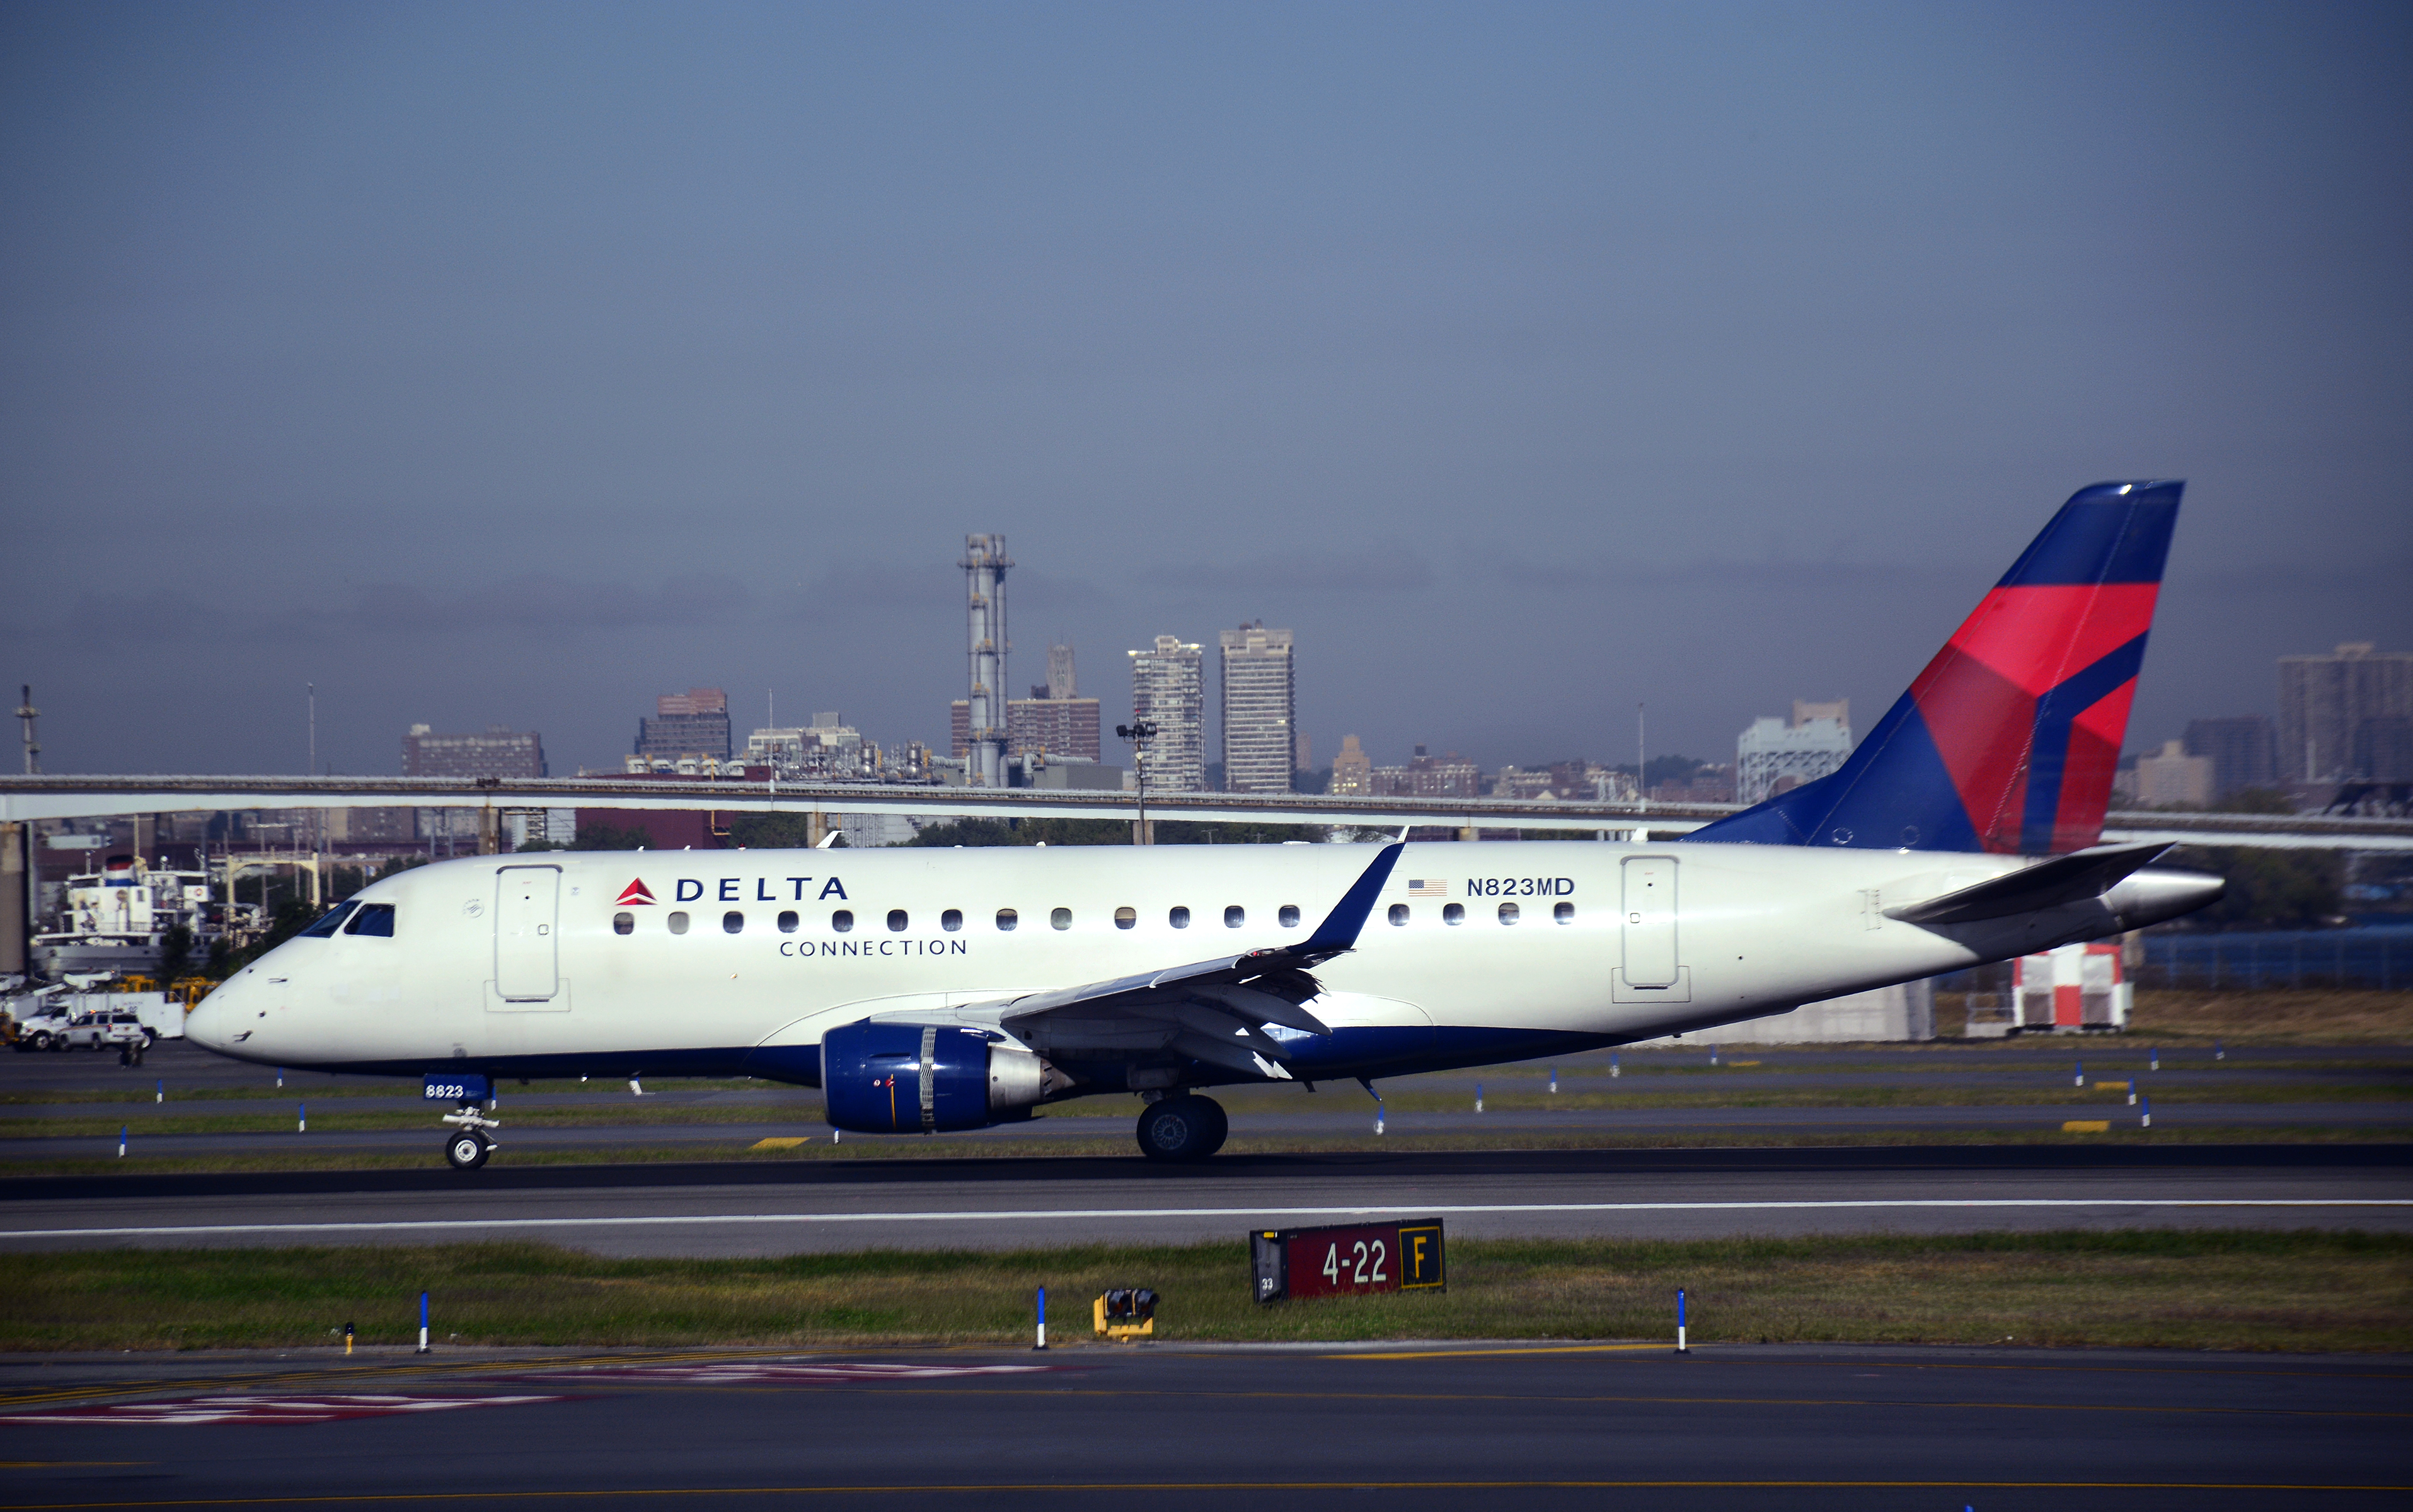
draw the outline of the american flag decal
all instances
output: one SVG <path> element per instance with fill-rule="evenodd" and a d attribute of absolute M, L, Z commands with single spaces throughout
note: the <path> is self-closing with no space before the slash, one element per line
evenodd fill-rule
<path fill-rule="evenodd" d="M 1408 880 L 1408 895 L 1412 897 L 1447 897 L 1447 879 L 1425 878 Z"/>

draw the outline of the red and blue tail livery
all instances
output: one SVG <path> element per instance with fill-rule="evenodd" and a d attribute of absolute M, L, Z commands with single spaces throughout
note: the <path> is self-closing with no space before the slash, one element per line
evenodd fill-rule
<path fill-rule="evenodd" d="M 2142 481 L 2090 486 L 2066 503 L 1839 771 L 1693 832 L 1691 841 L 2053 855 L 2085 848 L 2098 841 L 2184 486 L 2179 481 Z"/>

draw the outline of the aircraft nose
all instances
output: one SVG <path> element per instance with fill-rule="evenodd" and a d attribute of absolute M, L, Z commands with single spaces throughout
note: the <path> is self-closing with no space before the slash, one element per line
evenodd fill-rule
<path fill-rule="evenodd" d="M 215 1051 L 224 1051 L 230 1020 L 228 1000 L 231 988 L 222 985 L 188 1010 L 184 1026 L 186 1039 L 201 1048 Z"/>

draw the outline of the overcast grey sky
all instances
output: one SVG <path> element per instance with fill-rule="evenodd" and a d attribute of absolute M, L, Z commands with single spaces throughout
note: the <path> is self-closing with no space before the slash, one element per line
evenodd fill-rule
<path fill-rule="evenodd" d="M 303 683 L 318 685 L 320 758 L 340 771 L 394 771 L 406 725 L 539 727 L 556 773 L 616 763 L 656 693 L 720 683 L 747 729 L 775 689 L 783 720 L 836 708 L 880 741 L 942 740 L 964 679 L 959 551 L 967 530 L 1009 536 L 1015 684 L 1040 681 L 1052 638 L 1077 644 L 1084 689 L 1128 712 L 1127 648 L 1258 619 L 1297 630 L 1301 716 L 1322 763 L 1348 732 L 1387 761 L 1419 740 L 1485 762 L 1630 758 L 1636 701 L 1651 704 L 1653 748 L 1730 759 L 1736 732 L 1795 697 L 1848 695 L 1864 730 L 2065 496 L 2094 480 L 2178 476 L 2190 485 L 2129 745 L 2177 735 L 2187 718 L 2271 707 L 2275 656 L 2356 639 L 2413 647 L 2413 15 L 2404 5 L 1617 6 L 59 5 L 0 8 L 1 477 L 4 681 L 35 683 L 50 771 L 301 771 Z"/>

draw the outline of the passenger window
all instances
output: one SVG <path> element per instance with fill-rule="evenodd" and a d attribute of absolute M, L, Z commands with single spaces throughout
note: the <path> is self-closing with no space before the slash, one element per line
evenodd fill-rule
<path fill-rule="evenodd" d="M 1300 909 L 1295 904 L 1284 904 L 1278 910 L 1278 922 L 1282 929 L 1296 928 L 1299 924 L 1301 917 Z"/>
<path fill-rule="evenodd" d="M 395 905 L 372 903 L 363 905 L 353 917 L 345 929 L 346 934 L 392 938 L 395 926 Z"/>
<path fill-rule="evenodd" d="M 997 911 L 996 923 L 999 932 L 1012 932 L 1016 928 L 1018 921 L 1017 911 L 1012 908 L 1003 908 Z"/>
<path fill-rule="evenodd" d="M 1404 903 L 1396 903 L 1389 906 L 1388 913 L 1388 922 L 1394 926 L 1404 926 L 1409 923 L 1411 916 L 1410 906 Z"/>
<path fill-rule="evenodd" d="M 682 935 L 688 932 L 689 917 L 685 911 L 673 911 L 667 917 L 668 931 L 674 935 Z"/>
<path fill-rule="evenodd" d="M 1058 907 L 1051 910 L 1050 920 L 1052 928 L 1060 931 L 1070 930 L 1073 920 L 1073 915 L 1071 909 L 1064 907 Z"/>
<path fill-rule="evenodd" d="M 745 926 L 745 916 L 740 911 L 731 911 L 723 913 L 722 927 L 725 933 L 733 935 L 742 932 Z"/>
<path fill-rule="evenodd" d="M 1245 909 L 1239 905 L 1230 905 L 1224 910 L 1223 918 L 1226 927 L 1236 929 L 1243 927 L 1246 921 Z"/>
<path fill-rule="evenodd" d="M 831 921 L 833 930 L 837 932 L 850 932 L 853 927 L 854 917 L 850 910 L 837 910 L 833 913 Z"/>
<path fill-rule="evenodd" d="M 1135 927 L 1136 914 L 1134 909 L 1128 906 L 1117 908 L 1114 917 L 1114 920 L 1118 929 L 1130 930 Z"/>
<path fill-rule="evenodd" d="M 792 910 L 783 911 L 777 916 L 777 926 L 781 933 L 793 933 L 798 930 L 800 922 L 798 912 Z"/>
<path fill-rule="evenodd" d="M 1454 926 L 1462 923 L 1464 917 L 1464 909 L 1462 904 L 1453 903 L 1445 905 L 1443 912 L 1443 917 L 1444 924 Z"/>
<path fill-rule="evenodd" d="M 940 921 L 942 929 L 948 932 L 958 932 L 963 926 L 963 913 L 957 909 L 947 909 L 942 913 Z"/>
<path fill-rule="evenodd" d="M 1498 914 L 1499 921 L 1503 925 L 1514 925 L 1519 921 L 1519 906 L 1513 903 L 1503 903 L 1499 905 Z"/>
<path fill-rule="evenodd" d="M 1174 906 L 1169 910 L 1168 920 L 1171 927 L 1177 929 L 1187 929 L 1191 921 L 1191 910 L 1185 906 Z"/>
<path fill-rule="evenodd" d="M 909 923 L 909 916 L 907 911 L 902 909 L 892 909 L 888 913 L 886 921 L 888 929 L 893 932 L 901 932 L 907 930 Z"/>
<path fill-rule="evenodd" d="M 1575 905 L 1569 902 L 1561 902 L 1554 905 L 1553 916 L 1556 922 L 1562 925 L 1571 923 L 1575 916 Z"/>
<path fill-rule="evenodd" d="M 626 936 L 633 933 L 634 921 L 633 913 L 624 911 L 614 914 L 613 921 L 614 934 Z"/>
<path fill-rule="evenodd" d="M 356 902 L 347 901 L 335 905 L 298 934 L 296 938 L 322 938 L 333 935 L 351 913 L 360 906 Z"/>

